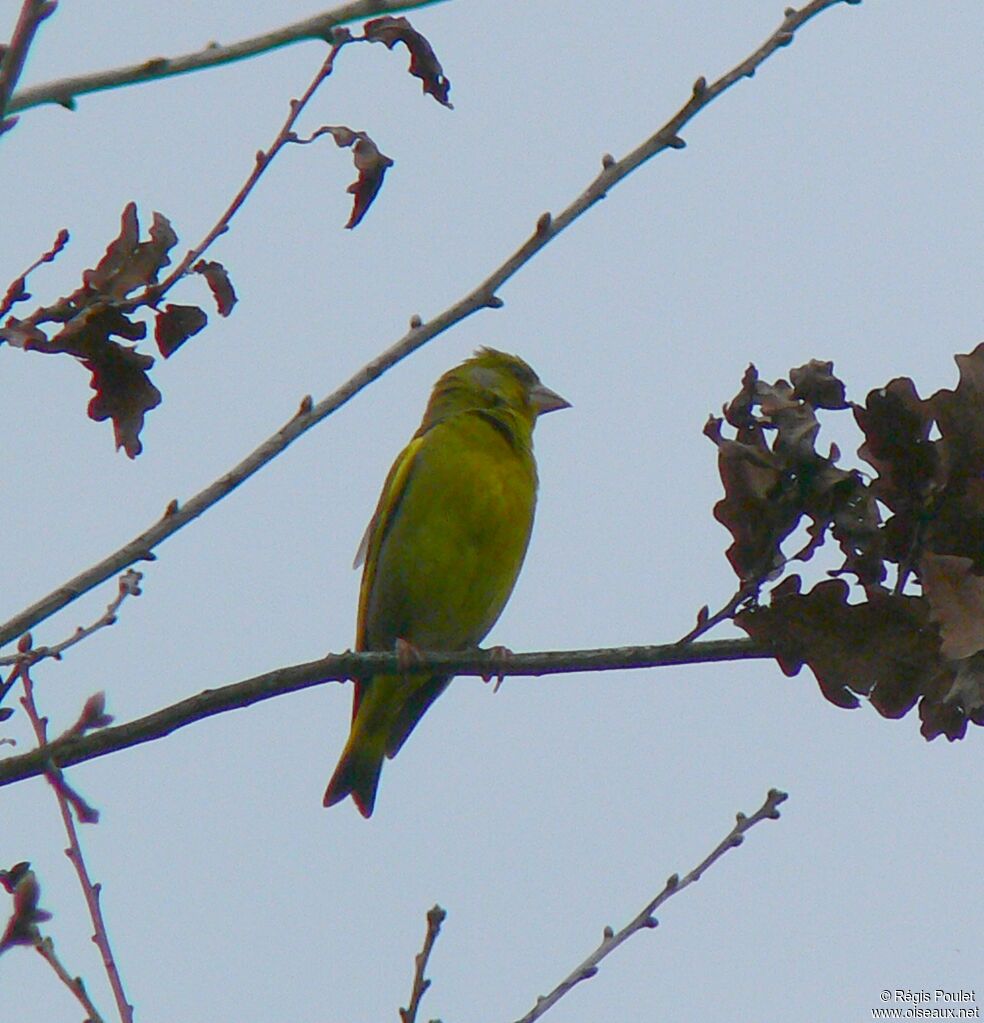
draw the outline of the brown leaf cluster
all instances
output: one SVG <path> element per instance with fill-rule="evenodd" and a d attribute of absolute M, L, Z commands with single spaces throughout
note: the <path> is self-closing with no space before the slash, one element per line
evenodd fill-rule
<path fill-rule="evenodd" d="M 791 383 L 783 379 L 771 384 L 760 380 L 754 366 L 747 369 L 738 395 L 723 409 L 723 418 L 711 417 L 703 432 L 717 445 L 719 470 L 725 489 L 725 497 L 715 505 L 714 515 L 732 534 L 734 540 L 726 555 L 743 585 L 762 583 L 781 575 L 789 558 L 807 561 L 831 532 L 844 553 L 844 571 L 853 572 L 864 584 L 878 584 L 885 576 L 878 554 L 877 511 L 860 473 L 837 465 L 840 454 L 835 445 L 823 456 L 814 447 L 820 427 L 816 411 L 847 409 L 843 384 L 832 376 L 832 364 L 815 361 L 790 372 Z M 808 520 L 808 542 L 801 550 L 787 556 L 782 544 L 804 519 Z M 734 437 L 724 436 L 725 424 L 733 429 Z"/>
<path fill-rule="evenodd" d="M 155 211 L 147 238 L 141 239 L 137 208 L 131 201 L 122 212 L 119 234 L 110 242 L 98 265 L 83 272 L 81 286 L 73 293 L 21 320 L 11 315 L 0 328 L 0 340 L 24 350 L 72 356 L 90 372 L 93 395 L 87 410 L 93 421 L 112 420 L 116 445 L 132 458 L 142 451 L 140 436 L 146 413 L 161 403 L 161 394 L 148 377 L 155 360 L 126 342 L 138 342 L 146 336 L 147 325 L 133 317 L 136 312 L 148 308 L 155 316 L 155 336 L 160 352 L 167 358 L 186 340 L 204 327 L 208 317 L 198 306 L 168 305 L 158 309 L 162 289 L 158 287 L 162 270 L 171 263 L 169 252 L 179 240 L 167 218 Z M 192 269 L 206 277 L 221 315 L 227 315 L 237 299 L 222 264 L 200 262 Z M 24 274 L 11 285 L 4 300 L 4 312 L 28 297 Z M 67 241 L 67 232 L 60 233 L 53 248 L 38 259 L 31 269 L 54 258 Z M 41 326 L 54 324 L 50 337 Z"/>
<path fill-rule="evenodd" d="M 956 358 L 960 373 L 958 387 L 921 399 L 911 379 L 901 377 L 870 393 L 862 406 L 848 402 L 830 363 L 813 362 L 790 373 L 790 382 L 764 383 L 750 366 L 737 397 L 704 430 L 717 446 L 725 497 L 715 506 L 715 515 L 733 534 L 727 556 L 751 598 L 734 620 L 755 639 L 773 648 L 784 672 L 795 675 L 805 663 L 812 669 L 826 698 L 840 707 L 855 707 L 863 695 L 886 717 L 901 717 L 918 702 L 924 737 L 962 738 L 969 722 L 984 725 L 984 347 Z M 826 456 L 814 448 L 820 423 L 816 413 L 851 409 L 863 439 L 857 452 L 876 475 L 839 465 L 840 454 L 834 445 Z M 843 560 L 829 579 L 802 593 L 799 575 L 787 575 L 771 589 L 767 607 L 756 600 L 763 585 L 784 575 L 790 560 L 807 561 L 829 536 L 838 544 Z M 799 525 L 806 524 L 809 541 L 801 550 L 788 556 L 781 545 Z M 848 577 L 855 579 L 861 598 L 852 603 Z"/>

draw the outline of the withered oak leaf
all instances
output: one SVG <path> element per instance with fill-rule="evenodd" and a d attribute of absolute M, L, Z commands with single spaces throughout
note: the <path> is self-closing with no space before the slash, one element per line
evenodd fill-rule
<path fill-rule="evenodd" d="M 921 734 L 929 741 L 943 734 L 950 741 L 963 739 L 968 722 L 984 727 L 984 654 L 978 653 L 949 665 L 950 670 L 947 676 L 948 686 L 940 691 L 936 699 L 923 699 L 920 704 Z"/>
<path fill-rule="evenodd" d="M 131 201 L 122 212 L 120 233 L 108 246 L 104 255 L 96 267 L 83 272 L 83 288 L 91 294 L 120 301 L 138 287 L 146 287 L 156 283 L 161 269 L 170 263 L 168 253 L 178 239 L 168 219 L 160 213 L 154 212 L 148 240 L 139 241 L 139 225 L 136 204 Z"/>
<path fill-rule="evenodd" d="M 139 438 L 146 412 L 160 404 L 161 396 L 146 374 L 155 360 L 115 341 L 114 336 L 135 342 L 146 335 L 146 324 L 132 320 L 119 309 L 100 301 L 95 301 L 80 310 L 53 338 L 40 341 L 31 338 L 25 342 L 24 348 L 50 354 L 63 353 L 73 355 L 91 374 L 90 384 L 95 393 L 88 406 L 88 414 L 95 422 L 112 418 L 116 445 L 133 458 L 143 450 Z"/>
<path fill-rule="evenodd" d="M 814 447 L 820 426 L 814 407 L 845 408 L 843 384 L 832 374 L 832 364 L 815 360 L 790 374 L 798 384 L 794 387 L 783 379 L 771 384 L 760 379 L 754 366 L 748 366 L 738 395 L 723 409 L 724 420 L 712 417 L 703 431 L 718 447 L 718 467 L 726 496 L 714 506 L 714 515 L 734 537 L 726 555 L 744 586 L 760 585 L 780 572 L 787 561 L 781 546 L 805 516 L 809 521 L 810 542 L 790 557 L 807 561 L 822 543 L 829 528 L 846 556 L 841 571 L 854 573 L 865 586 L 879 586 L 886 573 L 880 557 L 879 515 L 859 473 L 836 465 L 840 453 L 834 445 L 824 457 Z M 723 434 L 724 421 L 734 428 L 736 436 L 730 439 Z"/>
<path fill-rule="evenodd" d="M 945 449 L 944 457 L 951 475 L 951 486 L 954 477 L 970 478 L 979 477 L 984 470 L 984 342 L 968 354 L 954 356 L 960 371 L 958 386 L 953 390 L 941 389 L 930 399 Z"/>
<path fill-rule="evenodd" d="M 838 410 L 847 408 L 845 385 L 833 373 L 833 363 L 829 361 L 812 360 L 805 365 L 790 370 L 790 380 L 794 388 L 794 396 L 805 401 L 815 408 Z"/>
<path fill-rule="evenodd" d="M 973 573 L 973 561 L 969 558 L 952 555 L 941 555 L 926 550 L 920 560 L 919 573 L 924 596 L 929 605 L 931 619 L 938 624 L 942 638 L 941 649 L 944 656 L 954 660 L 965 659 L 984 650 L 984 576 Z"/>
<path fill-rule="evenodd" d="M 402 41 L 410 53 L 409 73 L 421 79 L 424 93 L 432 96 L 440 103 L 448 108 L 454 109 L 449 99 L 450 81 L 444 76 L 442 67 L 429 41 L 413 27 L 405 17 L 384 16 L 367 22 L 364 26 L 364 37 L 371 42 L 382 42 L 389 50 Z"/>
<path fill-rule="evenodd" d="M 893 513 L 884 526 L 885 557 L 903 567 L 903 571 L 919 574 L 924 552 L 970 558 L 976 573 L 984 574 L 984 344 L 970 354 L 956 356 L 961 378 L 955 390 L 941 389 L 927 399 L 920 398 L 910 378 L 893 379 L 886 387 L 870 392 L 863 406 L 854 406 L 854 416 L 865 438 L 857 453 L 879 473 L 869 488 L 874 496 Z M 939 439 L 931 439 L 935 427 L 939 432 Z"/>
<path fill-rule="evenodd" d="M 718 468 L 726 495 L 714 505 L 713 516 L 732 533 L 733 541 L 727 552 L 728 559 L 743 585 L 757 578 L 764 579 L 782 568 L 785 560 L 780 550 L 781 542 L 795 529 L 801 510 L 781 499 L 782 473 L 778 461 L 768 448 L 723 437 L 721 419 L 712 416 L 703 431 L 718 447 Z"/>
<path fill-rule="evenodd" d="M 169 358 L 186 340 L 204 328 L 207 323 L 207 316 L 203 310 L 196 306 L 171 304 L 167 304 L 163 310 L 157 313 L 155 323 L 155 339 L 158 349 L 165 358 Z"/>
<path fill-rule="evenodd" d="M 365 132 L 355 131 L 345 126 L 326 126 L 318 131 L 330 134 L 339 148 L 352 148 L 354 164 L 358 173 L 356 181 L 349 185 L 346 191 L 353 196 L 353 208 L 349 219 L 345 226 L 350 230 L 360 223 L 380 190 L 386 172 L 393 164 L 393 160 L 381 153 L 375 143 Z"/>
<path fill-rule="evenodd" d="M 121 447 L 130 458 L 134 458 L 143 450 L 139 435 L 143 426 L 145 413 L 160 404 L 162 396 L 146 374 L 153 364 L 153 358 L 108 340 L 92 358 L 82 358 L 83 365 L 92 372 L 91 385 L 96 392 L 88 405 L 88 415 L 95 421 L 112 419 L 117 449 Z"/>
<path fill-rule="evenodd" d="M 806 518 L 811 542 L 793 557 L 806 561 L 830 531 L 844 552 L 844 565 L 804 594 L 798 575 L 789 576 L 773 588 L 767 605 L 747 604 L 734 620 L 757 641 L 771 647 L 784 672 L 795 675 L 805 664 L 811 668 L 825 697 L 839 707 L 856 707 L 863 696 L 885 717 L 901 717 L 918 702 L 923 737 L 963 738 L 969 722 L 984 726 L 984 344 L 957 358 L 959 384 L 923 400 L 909 378 L 898 378 L 869 393 L 863 406 L 848 403 L 831 364 L 815 360 L 790 372 L 791 383 L 761 381 L 753 365 L 746 370 L 739 393 L 724 409 L 723 419 L 712 418 L 703 432 L 717 445 L 724 495 L 714 514 L 733 534 L 728 556 L 747 591 L 755 595 L 768 578 L 778 576 L 787 563 L 780 544 Z M 875 470 L 874 478 L 837 464 L 841 454 L 832 444 L 828 458 L 816 452 L 817 410 L 851 409 L 864 438 L 857 454 Z M 854 574 L 863 587 L 865 600 L 851 604 L 845 574 Z M 897 565 L 895 590 L 883 585 L 891 563 Z M 916 594 L 904 592 L 913 579 L 921 587 Z"/>
<path fill-rule="evenodd" d="M 885 590 L 869 592 L 864 603 L 848 604 L 848 584 L 839 579 L 821 581 L 808 593 L 800 593 L 800 579 L 794 575 L 785 580 L 771 592 L 769 605 L 744 609 L 734 621 L 757 641 L 771 647 L 785 675 L 796 675 L 805 664 L 811 668 L 824 696 L 838 707 L 856 708 L 859 695 L 868 697 L 872 705 L 885 717 L 902 717 L 922 696 L 938 697 L 947 672 L 940 654 L 939 632 L 929 619 L 928 608 L 922 598 L 895 594 Z"/>
<path fill-rule="evenodd" d="M 934 443 L 941 467 L 921 531 L 921 546 L 934 552 L 968 557 L 973 561 L 975 573 L 984 573 L 984 343 L 969 354 L 956 356 L 960 378 L 955 390 L 941 389 L 929 399 L 941 437 Z"/>
<path fill-rule="evenodd" d="M 47 342 L 47 335 L 36 326 L 28 320 L 20 320 L 11 315 L 4 324 L 0 326 L 0 341 L 4 341 L 14 347 L 29 350 L 39 348 Z"/>
<path fill-rule="evenodd" d="M 200 260 L 192 267 L 193 271 L 204 276 L 216 303 L 217 310 L 221 316 L 227 317 L 238 300 L 227 270 L 222 264 L 215 261 Z"/>
<path fill-rule="evenodd" d="M 25 869 L 12 889 L 13 899 L 13 911 L 3 933 L 0 937 L 0 953 L 16 945 L 34 945 L 39 937 L 37 925 L 52 919 L 52 915 L 40 907 L 40 887 L 33 871 Z"/>

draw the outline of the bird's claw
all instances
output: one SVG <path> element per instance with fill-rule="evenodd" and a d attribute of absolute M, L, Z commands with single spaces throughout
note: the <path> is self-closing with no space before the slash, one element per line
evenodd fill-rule
<path fill-rule="evenodd" d="M 502 645 L 493 647 L 488 650 L 488 655 L 493 664 L 494 671 L 481 676 L 484 682 L 488 683 L 494 678 L 496 681 L 492 692 L 497 693 L 505 678 L 505 666 L 502 662 L 513 656 L 513 652 L 508 648 Z"/>
<path fill-rule="evenodd" d="M 397 638 L 395 644 L 395 650 L 399 669 L 402 674 L 406 674 L 422 660 L 421 651 L 411 643 L 401 638 Z"/>

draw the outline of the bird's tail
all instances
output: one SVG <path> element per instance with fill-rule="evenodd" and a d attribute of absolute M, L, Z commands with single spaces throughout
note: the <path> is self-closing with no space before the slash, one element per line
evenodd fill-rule
<path fill-rule="evenodd" d="M 385 742 L 371 742 L 373 737 L 360 734 L 361 730 L 354 729 L 324 794 L 323 805 L 328 807 L 351 795 L 361 814 L 367 819 L 372 814 L 385 752 Z"/>
<path fill-rule="evenodd" d="M 384 758 L 395 755 L 426 710 L 447 685 L 451 679 L 423 674 L 377 676 L 357 695 L 356 710 L 350 735 L 335 771 L 326 790 L 323 802 L 327 808 L 350 795 L 365 818 L 371 817 Z"/>

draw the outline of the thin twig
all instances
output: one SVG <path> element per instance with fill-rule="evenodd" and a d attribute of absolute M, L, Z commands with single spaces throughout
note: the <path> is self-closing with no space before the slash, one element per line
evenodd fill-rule
<path fill-rule="evenodd" d="M 289 44 L 311 40 L 327 40 L 333 27 L 355 20 L 428 6 L 444 0 L 352 0 L 338 7 L 269 32 L 226 46 L 213 43 L 196 52 L 172 58 L 153 58 L 133 65 L 46 82 L 18 91 L 9 104 L 10 112 L 19 111 L 47 103 L 55 103 L 74 110 L 75 101 L 80 95 L 164 78 L 218 66 L 259 55 Z"/>
<path fill-rule="evenodd" d="M 116 623 L 118 611 L 128 597 L 141 595 L 140 582 L 143 574 L 130 568 L 118 578 L 118 594 L 109 604 L 101 616 L 88 626 L 79 626 L 72 635 L 52 646 L 32 647 L 30 639 L 30 634 L 26 634 L 19 650 L 16 654 L 0 657 L 0 666 L 16 666 L 25 662 L 32 666 L 45 659 L 53 659 L 60 660 L 65 651 L 100 630 Z M 0 682 L 0 705 L 19 675 L 15 670 L 6 681 Z"/>
<path fill-rule="evenodd" d="M 278 669 L 249 679 L 202 692 L 128 723 L 97 730 L 85 735 L 68 734 L 39 749 L 0 759 L 0 787 L 44 773 L 50 761 L 65 767 L 158 739 L 190 724 L 215 715 L 314 686 L 402 670 L 396 653 L 346 653 Z M 604 649 L 514 654 L 504 659 L 500 648 L 488 652 L 422 653 L 415 660 L 416 669 L 490 678 L 505 672 L 511 676 L 538 676 L 598 670 L 640 668 L 765 658 L 772 656 L 767 650 L 748 640 L 707 641 L 686 647 L 675 644 Z"/>
<path fill-rule="evenodd" d="M 645 906 L 637 916 L 617 933 L 609 927 L 604 928 L 603 940 L 596 950 L 592 953 L 547 995 L 538 998 L 535 1006 L 516 1023 L 533 1023 L 580 982 L 597 975 L 598 964 L 620 945 L 638 931 L 655 928 L 658 922 L 652 913 L 671 897 L 698 880 L 706 870 L 729 850 L 741 844 L 747 831 L 762 820 L 780 818 L 778 806 L 788 798 L 787 793 L 772 788 L 761 807 L 750 817 L 738 812 L 735 825 L 721 843 L 692 870 L 681 879 L 677 874 L 671 875 L 660 893 Z"/>
<path fill-rule="evenodd" d="M 120 974 L 113 955 L 105 922 L 100 905 L 101 885 L 92 882 L 85 863 L 73 815 L 73 808 L 83 821 L 91 821 L 98 818 L 62 779 L 60 770 L 49 755 L 45 764 L 45 773 L 56 796 L 69 844 L 66 854 L 76 870 L 93 926 L 93 939 L 100 951 L 107 976 L 114 995 L 121 1023 L 133 1023 L 133 1008 L 126 998 Z M 47 719 L 41 717 L 35 703 L 29 665 L 23 664 L 18 667 L 24 690 L 22 703 L 33 727 L 40 749 L 51 748 L 47 741 Z"/>
<path fill-rule="evenodd" d="M 62 982 L 80 1003 L 87 1013 L 87 1023 L 104 1023 L 104 1018 L 98 1011 L 89 996 L 81 976 L 72 977 L 55 953 L 53 940 L 49 937 L 39 938 L 35 946 L 36 950 L 48 963 Z"/>
<path fill-rule="evenodd" d="M 56 3 L 49 0 L 24 0 L 13 34 L 0 59 L 0 135 L 11 128 L 16 124 L 17 118 L 5 119 L 5 114 L 14 109 L 11 98 L 24 66 L 29 51 L 40 24 L 55 11 Z"/>
<path fill-rule="evenodd" d="M 695 626 L 677 642 L 681 645 L 690 644 L 722 622 L 733 618 L 737 610 L 744 602 L 758 593 L 764 583 L 764 579 L 756 579 L 740 587 L 723 607 L 713 614 L 709 614 L 706 606 L 702 608 Z"/>
<path fill-rule="evenodd" d="M 71 636 L 51 646 L 31 647 L 26 652 L 0 657 L 0 666 L 14 665 L 26 659 L 33 665 L 45 659 L 60 659 L 65 651 L 99 630 L 115 624 L 120 607 L 127 598 L 141 595 L 140 582 L 143 574 L 130 568 L 118 578 L 118 595 L 108 604 L 101 616 L 86 627 L 79 626 Z M 0 691 L 0 701 L 4 692 Z"/>
<path fill-rule="evenodd" d="M 205 237 L 185 255 L 162 281 L 121 304 L 121 308 L 138 307 L 147 303 L 149 298 L 158 301 L 189 269 L 206 251 L 216 239 L 228 231 L 231 220 L 241 207 L 265 171 L 279 152 L 293 137 L 293 128 L 297 119 L 322 83 L 333 71 L 335 59 L 342 48 L 354 38 L 344 30 L 340 30 L 338 37 L 332 40 L 328 55 L 300 98 L 291 100 L 287 117 L 274 140 L 266 151 L 257 151 L 253 168 L 238 192 Z"/>
<path fill-rule="evenodd" d="M 424 994 L 431 985 L 431 980 L 424 978 L 428 960 L 447 914 L 443 908 L 436 904 L 426 913 L 427 929 L 422 949 L 415 957 L 415 967 L 410 1000 L 407 1008 L 400 1008 L 399 1012 L 401 1023 L 415 1023 L 419 1005 Z"/>
<path fill-rule="evenodd" d="M 113 574 L 148 556 L 157 545 L 219 501 L 288 447 L 294 440 L 338 409 L 385 372 L 438 335 L 479 310 L 503 305 L 495 291 L 544 247 L 638 167 L 659 152 L 684 145 L 677 132 L 704 107 L 743 77 L 750 77 L 771 54 L 789 43 L 797 29 L 820 12 L 839 3 L 855 4 L 861 0 L 814 0 L 799 11 L 789 9 L 780 27 L 756 51 L 711 85 L 699 78 L 688 101 L 663 127 L 619 162 L 606 155 L 600 172 L 587 189 L 555 218 L 543 213 L 532 236 L 513 254 L 467 295 L 427 322 L 412 316 L 408 332 L 317 404 L 305 397 L 296 415 L 231 470 L 182 505 L 172 502 L 162 518 L 107 558 L 83 572 L 0 626 L 1 646 L 59 610 Z"/>
<path fill-rule="evenodd" d="M 61 229 L 58 233 L 50 249 L 41 255 L 10 284 L 4 297 L 0 304 L 0 318 L 5 317 L 17 302 L 26 300 L 28 296 L 26 292 L 26 279 L 32 272 L 43 264 L 53 261 L 66 245 L 69 239 L 69 232 L 65 229 Z"/>

